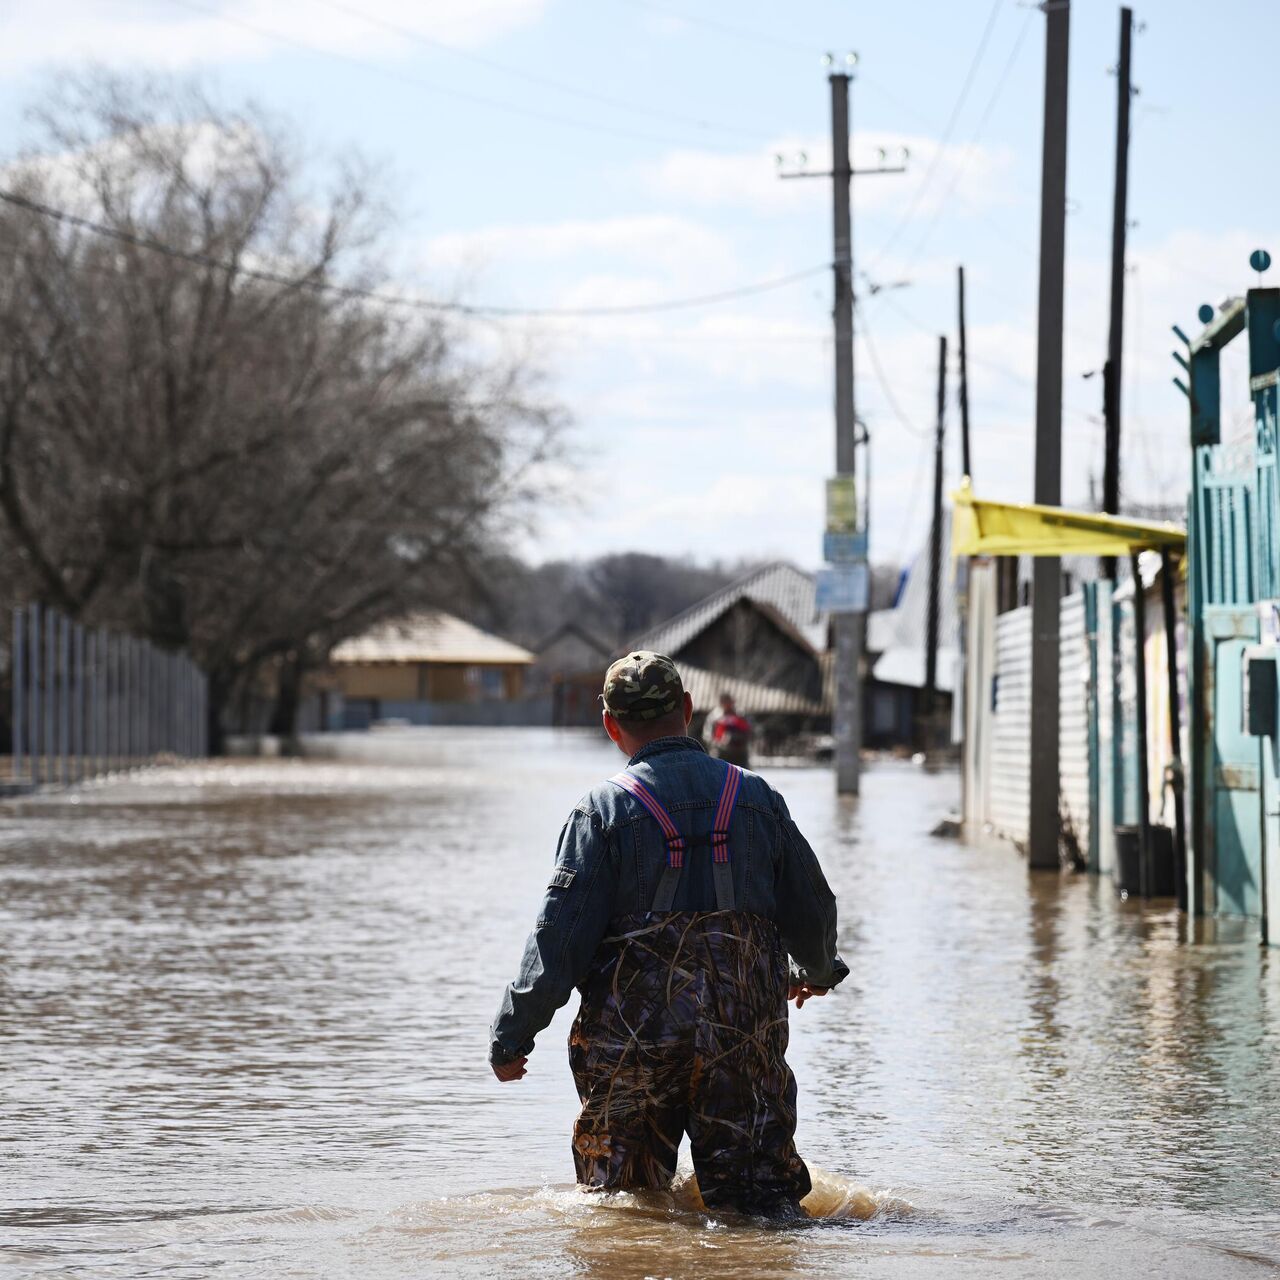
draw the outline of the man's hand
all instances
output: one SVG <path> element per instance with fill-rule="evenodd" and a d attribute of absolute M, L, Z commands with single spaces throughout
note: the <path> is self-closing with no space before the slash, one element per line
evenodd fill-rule
<path fill-rule="evenodd" d="M 791 983 L 788 989 L 788 999 L 795 1001 L 797 1009 L 802 1008 L 807 999 L 824 996 L 829 989 L 812 985 L 807 983 Z"/>
<path fill-rule="evenodd" d="M 500 1064 L 492 1064 L 492 1069 L 497 1079 L 501 1082 L 509 1082 L 521 1079 L 527 1074 L 526 1065 L 528 1060 L 527 1056 L 523 1056 L 506 1063 Z"/>

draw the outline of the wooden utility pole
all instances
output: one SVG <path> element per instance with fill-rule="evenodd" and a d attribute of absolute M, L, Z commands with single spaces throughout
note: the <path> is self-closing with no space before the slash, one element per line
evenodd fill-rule
<path fill-rule="evenodd" d="M 959 350 L 959 399 L 961 423 L 962 473 L 964 477 L 972 478 L 970 442 L 968 388 L 967 377 L 967 359 L 964 268 L 961 264 L 958 268 L 958 328 Z"/>
<path fill-rule="evenodd" d="M 940 624 L 940 594 L 942 539 L 942 505 L 944 450 L 947 338 L 943 334 L 939 339 L 939 354 L 937 392 L 937 418 L 934 449 L 935 459 L 929 571 L 929 591 L 926 626 L 926 662 L 924 700 L 927 735 L 936 702 L 937 670 Z M 925 748 L 929 745 L 926 737 Z"/>
<path fill-rule="evenodd" d="M 1128 160 L 1130 127 L 1132 10 L 1124 6 L 1120 11 L 1119 57 L 1117 68 L 1118 85 L 1110 288 L 1110 314 L 1107 358 L 1103 370 L 1103 401 L 1105 429 L 1103 491 L 1103 512 L 1118 515 L 1121 447 L 1121 406 L 1127 212 Z M 1114 581 L 1116 574 L 1116 557 L 1103 557 L 1101 564 L 1103 576 Z"/>
<path fill-rule="evenodd" d="M 1069 20 L 1070 0 L 1046 4 L 1046 48 L 1040 244 L 1034 501 L 1039 504 L 1060 506 L 1061 422 L 1063 360 Z M 1029 866 L 1034 869 L 1059 867 L 1059 725 L 1060 559 L 1042 556 L 1033 559 L 1030 755 Z"/>

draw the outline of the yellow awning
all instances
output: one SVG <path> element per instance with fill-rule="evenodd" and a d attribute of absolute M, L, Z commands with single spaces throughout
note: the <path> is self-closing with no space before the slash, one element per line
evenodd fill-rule
<path fill-rule="evenodd" d="M 1066 556 L 1118 556 L 1164 546 L 1181 552 L 1185 546 L 1186 532 L 1174 524 L 1071 511 L 1047 505 L 1003 503 L 975 498 L 967 478 L 959 491 L 953 492 L 952 556 L 993 555 Z"/>

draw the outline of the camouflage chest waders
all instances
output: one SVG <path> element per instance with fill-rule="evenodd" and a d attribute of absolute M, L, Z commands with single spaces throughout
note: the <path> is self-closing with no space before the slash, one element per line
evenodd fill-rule
<path fill-rule="evenodd" d="M 570 1036 L 570 1061 L 583 1109 L 573 1132 L 578 1182 L 605 1188 L 663 1188 L 672 1181 L 682 1134 L 688 1132 L 700 1190 L 707 1207 L 768 1214 L 793 1213 L 811 1186 L 808 1171 L 795 1150 L 796 1084 L 786 1062 L 788 965 L 775 924 L 760 916 L 735 910 L 728 828 L 743 774 L 727 765 L 711 838 L 717 910 L 671 912 L 688 845 L 668 812 L 644 783 L 626 771 L 609 780 L 637 798 L 663 829 L 668 859 L 649 913 L 615 917 L 582 987 L 582 1005 Z"/>

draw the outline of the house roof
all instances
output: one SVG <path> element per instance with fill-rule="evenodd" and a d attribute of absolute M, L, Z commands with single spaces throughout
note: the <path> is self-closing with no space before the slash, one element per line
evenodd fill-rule
<path fill-rule="evenodd" d="M 611 646 L 605 644 L 575 621 L 568 621 L 560 625 L 535 646 L 535 653 L 541 655 L 560 639 L 568 635 L 575 637 L 588 647 L 596 651 L 606 660 L 614 652 Z"/>
<path fill-rule="evenodd" d="M 330 657 L 333 664 L 438 662 L 445 663 L 524 665 L 534 662 L 533 653 L 442 611 L 422 611 L 402 619 L 384 624 L 337 646 Z"/>
<path fill-rule="evenodd" d="M 769 713 L 790 713 L 806 715 L 822 715 L 830 712 L 829 698 L 821 703 L 784 689 L 718 673 L 677 661 L 676 665 L 685 689 L 692 696 L 695 712 L 709 711 L 717 705 L 721 694 L 728 693 L 734 698 L 738 711 L 747 716 Z"/>
<path fill-rule="evenodd" d="M 827 619 L 817 613 L 815 579 L 788 562 L 777 561 L 756 570 L 715 592 L 669 620 L 635 638 L 629 648 L 646 649 L 674 655 L 739 601 L 748 600 L 769 614 L 811 651 L 818 653 L 826 648 Z"/>

